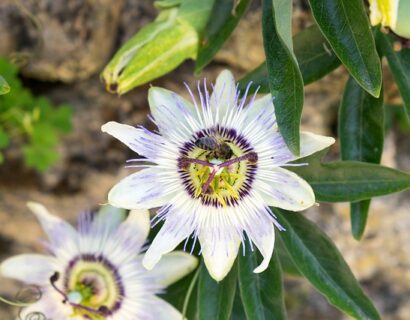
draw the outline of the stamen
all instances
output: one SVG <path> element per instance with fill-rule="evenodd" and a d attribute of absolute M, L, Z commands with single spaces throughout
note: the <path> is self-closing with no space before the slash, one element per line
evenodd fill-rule
<path fill-rule="evenodd" d="M 198 164 L 204 166 L 213 167 L 213 164 L 203 160 L 191 158 L 185 157 L 183 157 L 178 160 L 178 165 L 181 169 L 185 169 L 191 164 Z"/>
<path fill-rule="evenodd" d="M 256 152 L 252 152 L 248 153 L 239 157 L 228 160 L 220 164 L 219 165 L 220 168 L 227 167 L 235 163 L 246 160 L 250 161 L 252 163 L 256 163 L 258 159 L 258 156 Z"/>

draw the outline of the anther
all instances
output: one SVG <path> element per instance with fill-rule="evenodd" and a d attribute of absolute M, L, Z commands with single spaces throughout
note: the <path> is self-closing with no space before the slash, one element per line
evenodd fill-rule
<path fill-rule="evenodd" d="M 204 166 L 212 167 L 213 165 L 213 164 L 203 160 L 191 158 L 186 157 L 182 157 L 178 159 L 178 167 L 181 169 L 187 169 L 190 164 L 198 164 Z"/>
<path fill-rule="evenodd" d="M 251 163 L 256 163 L 258 159 L 258 156 L 256 152 L 250 152 L 246 154 L 226 161 L 219 165 L 219 167 L 227 167 L 233 164 L 243 161 L 247 160 Z"/>

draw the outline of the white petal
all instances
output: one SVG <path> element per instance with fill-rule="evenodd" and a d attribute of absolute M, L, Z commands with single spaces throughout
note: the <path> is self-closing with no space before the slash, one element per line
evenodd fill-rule
<path fill-rule="evenodd" d="M 1 263 L 0 268 L 0 272 L 2 276 L 22 281 L 26 283 L 40 285 L 45 285 L 49 283 L 49 279 L 55 271 L 55 258 L 38 254 L 22 254 L 7 259 Z"/>
<path fill-rule="evenodd" d="M 103 205 L 100 209 L 92 222 L 94 224 L 104 224 L 106 229 L 110 232 L 114 230 L 125 220 L 126 216 L 126 210 L 120 208 L 114 207 L 108 204 L 107 205 Z"/>
<path fill-rule="evenodd" d="M 260 265 L 256 268 L 254 270 L 255 273 L 259 273 L 264 271 L 268 266 L 271 259 L 274 247 L 275 239 L 275 232 L 273 223 L 269 219 L 265 218 L 264 221 L 258 221 L 259 227 L 257 228 L 258 232 L 250 233 L 248 231 L 248 235 L 259 250 L 263 256 L 263 260 Z"/>
<path fill-rule="evenodd" d="M 255 190 L 257 190 L 265 202 L 267 206 L 271 206 L 293 211 L 302 211 L 312 206 L 315 202 L 315 196 L 311 187 L 307 182 L 292 172 L 282 168 L 277 167 L 270 170 L 260 170 L 257 174 L 257 180 L 255 180 Z"/>
<path fill-rule="evenodd" d="M 196 257 L 184 252 L 176 251 L 164 255 L 162 258 L 149 273 L 149 275 L 154 277 L 155 279 L 161 286 L 166 287 L 171 284 L 176 282 L 194 270 L 198 266 L 198 261 Z"/>
<path fill-rule="evenodd" d="M 259 116 L 265 111 L 271 113 L 271 117 L 275 120 L 275 114 L 271 112 L 275 110 L 274 109 L 273 100 L 271 94 L 267 94 L 260 98 L 256 99 L 253 103 L 248 106 L 246 110 L 248 113 L 247 117 L 248 121 L 250 121 L 254 118 Z"/>
<path fill-rule="evenodd" d="M 165 142 L 161 136 L 151 132 L 143 128 L 136 128 L 132 126 L 118 123 L 114 121 L 112 121 L 105 124 L 101 127 L 102 132 L 105 132 L 111 135 L 129 147 L 130 149 L 139 154 L 146 157 L 151 160 L 156 160 L 161 153 Z"/>
<path fill-rule="evenodd" d="M 134 232 L 134 237 L 137 237 L 142 246 L 148 236 L 150 228 L 150 215 L 148 210 L 144 209 L 135 209 L 130 211 L 128 216 L 126 220 L 123 225 L 133 230 Z"/>
<path fill-rule="evenodd" d="M 178 216 L 174 215 L 175 216 L 169 215 L 161 229 L 156 236 L 144 256 L 142 263 L 145 268 L 151 271 L 154 267 L 160 260 L 163 255 L 168 253 L 175 249 L 175 247 L 190 235 L 193 231 L 193 227 L 188 223 Z M 187 214 L 186 212 L 183 213 Z"/>
<path fill-rule="evenodd" d="M 151 312 L 153 316 L 153 318 L 151 319 L 160 320 L 183 320 L 182 314 L 174 307 L 172 305 L 165 301 L 155 296 L 149 300 L 153 300 L 152 303 L 152 307 Z"/>
<path fill-rule="evenodd" d="M 239 237 L 232 234 L 232 239 L 219 239 L 210 236 L 206 234 L 201 233 L 199 236 L 201 246 L 201 250 L 204 260 L 206 266 L 211 277 L 217 281 L 221 281 L 228 273 L 230 271 L 238 253 L 240 242 Z"/>
<path fill-rule="evenodd" d="M 47 234 L 52 244 L 56 247 L 58 247 L 64 244 L 67 249 L 69 245 L 71 250 L 74 245 L 77 238 L 77 232 L 70 224 L 56 216 L 50 214 L 46 208 L 42 205 L 38 203 L 32 202 L 28 202 L 27 205 L 29 208 L 35 215 L 39 221 L 43 229 Z"/>
<path fill-rule="evenodd" d="M 229 70 L 223 70 L 218 76 L 216 80 L 215 86 L 210 98 L 210 105 L 214 113 L 219 112 L 220 119 L 225 115 L 227 110 L 232 107 L 235 101 L 236 91 L 235 79 L 232 74 Z"/>
<path fill-rule="evenodd" d="M 79 320 L 84 319 L 76 316 L 72 316 L 73 312 L 72 307 L 67 304 L 64 304 L 62 301 L 61 295 L 53 289 L 46 288 L 42 286 L 42 295 L 40 300 L 34 303 L 29 306 L 22 309 L 21 312 L 16 320 L 27 319 L 68 320 L 66 319 L 75 320 Z M 53 290 L 53 292 L 49 291 Z"/>
<path fill-rule="evenodd" d="M 123 179 L 111 189 L 108 195 L 108 201 L 112 206 L 128 209 L 147 209 L 164 205 L 169 199 L 173 197 L 173 193 L 168 191 L 164 185 L 161 185 L 161 170 L 157 168 L 147 168 L 130 175 Z"/>
<path fill-rule="evenodd" d="M 335 139 L 331 137 L 319 135 L 313 133 L 307 132 L 301 132 L 300 139 L 300 154 L 299 158 L 305 157 L 324 149 L 335 143 Z"/>
<path fill-rule="evenodd" d="M 199 130 L 197 112 L 192 104 L 174 92 L 158 87 L 150 87 L 148 94 L 148 99 L 151 112 L 158 127 L 162 135 L 166 135 L 170 138 L 178 140 L 190 138 L 195 131 Z"/>

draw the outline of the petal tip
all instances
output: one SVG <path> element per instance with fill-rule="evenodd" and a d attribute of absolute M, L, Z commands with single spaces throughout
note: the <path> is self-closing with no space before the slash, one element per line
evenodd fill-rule
<path fill-rule="evenodd" d="M 120 125 L 120 124 L 114 121 L 110 121 L 101 126 L 101 131 L 105 133 L 109 133 L 119 125 Z"/>
<path fill-rule="evenodd" d="M 161 256 L 154 256 L 149 254 L 149 251 L 147 251 L 142 261 L 142 264 L 144 268 L 150 271 L 151 270 L 152 270 L 161 258 Z"/>

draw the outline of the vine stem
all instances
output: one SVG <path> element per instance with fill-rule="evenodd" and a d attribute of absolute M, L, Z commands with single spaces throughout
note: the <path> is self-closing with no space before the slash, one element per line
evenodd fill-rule
<path fill-rule="evenodd" d="M 0 296 L 0 301 L 4 303 L 12 306 L 21 307 L 27 307 L 33 304 L 31 303 L 15 302 L 4 298 Z"/>
<path fill-rule="evenodd" d="M 201 267 L 202 266 L 198 267 L 196 271 L 188 288 L 184 301 L 182 312 L 182 320 L 185 319 L 186 313 L 188 308 L 188 304 L 193 290 L 196 283 L 198 279 L 199 274 Z"/>

